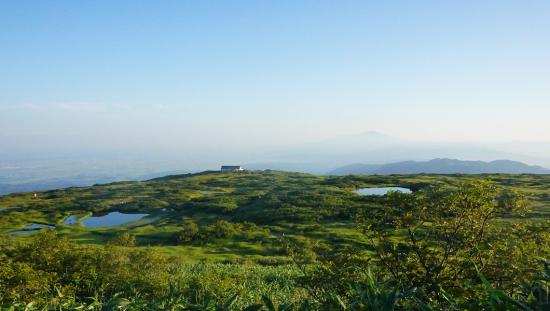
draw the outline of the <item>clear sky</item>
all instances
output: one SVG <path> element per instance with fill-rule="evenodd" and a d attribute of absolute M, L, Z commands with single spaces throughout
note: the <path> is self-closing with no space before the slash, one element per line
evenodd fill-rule
<path fill-rule="evenodd" d="M 209 148 L 229 143 L 233 146 L 298 144 L 330 137 L 373 130 L 410 139 L 465 141 L 550 140 L 550 1 L 134 1 L 46 1 L 2 0 L 0 5 L 0 149 L 4 152 L 56 153 L 61 151 L 160 149 L 176 145 L 191 148 Z"/>

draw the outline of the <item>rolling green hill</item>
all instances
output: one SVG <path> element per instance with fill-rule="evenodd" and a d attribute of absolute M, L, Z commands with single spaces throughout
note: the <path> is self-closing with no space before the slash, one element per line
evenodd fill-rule
<path fill-rule="evenodd" d="M 141 182 L 120 182 L 93 186 L 0 196 L 0 305 L 15 310 L 33 310 L 37 308 L 109 310 L 380 310 L 441 308 L 446 309 L 492 309 L 495 304 L 502 310 L 522 304 L 538 308 L 545 305 L 547 272 L 539 270 L 549 252 L 550 175 L 447 175 L 321 176 L 273 171 L 248 171 L 239 173 L 208 172 L 164 177 Z M 390 192 L 386 195 L 359 195 L 357 188 L 403 187 L 412 190 L 412 194 Z M 526 208 L 524 197 L 531 208 Z"/>
<path fill-rule="evenodd" d="M 529 194 L 536 208 L 532 217 L 547 217 L 550 213 L 550 176 L 526 175 L 455 175 L 357 176 L 328 177 L 297 173 L 270 171 L 231 173 L 206 172 L 198 174 L 174 175 L 142 182 L 122 182 L 78 188 L 71 188 L 41 192 L 12 194 L 0 197 L 0 231 L 4 234 L 20 230 L 33 223 L 54 226 L 59 233 L 81 243 L 102 245 L 124 231 L 136 236 L 138 245 L 155 247 L 168 254 L 181 256 L 194 261 L 204 259 L 213 261 L 228 260 L 243 260 L 283 262 L 288 261 L 277 245 L 277 240 L 282 236 L 295 239 L 306 238 L 323 241 L 331 245 L 342 246 L 364 242 L 354 227 L 353 215 L 360 211 L 383 203 L 383 197 L 361 196 L 354 192 L 357 188 L 397 186 L 418 190 L 429 185 L 441 185 L 452 187 L 462 181 L 476 179 L 490 179 L 501 185 L 522 190 Z M 142 220 L 112 227 L 87 227 L 80 225 L 62 225 L 69 216 L 100 216 L 114 211 L 125 213 L 144 213 L 149 215 Z M 179 236 L 187 226 L 197 227 L 200 232 L 188 238 Z M 16 235 L 19 240 L 34 235 L 34 230 L 29 233 Z"/>

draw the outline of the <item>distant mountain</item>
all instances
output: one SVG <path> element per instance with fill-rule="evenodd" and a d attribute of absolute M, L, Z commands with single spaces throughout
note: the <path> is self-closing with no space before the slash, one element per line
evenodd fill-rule
<path fill-rule="evenodd" d="M 331 175 L 368 174 L 386 175 L 393 174 L 417 174 L 422 173 L 445 174 L 453 174 L 457 173 L 470 174 L 495 173 L 500 173 L 519 174 L 523 173 L 534 174 L 550 174 L 550 170 L 539 166 L 532 166 L 518 161 L 502 160 L 498 160 L 489 162 L 479 161 L 464 161 L 453 159 L 435 159 L 423 162 L 415 161 L 407 161 L 380 165 L 364 164 L 353 164 L 341 167 L 334 170 L 329 173 Z"/>
<path fill-rule="evenodd" d="M 260 154 L 251 161 L 245 162 L 257 164 L 251 165 L 260 169 L 270 168 L 291 171 L 299 171 L 317 174 L 323 174 L 335 168 L 352 163 L 394 163 L 411 160 L 416 161 L 424 161 L 428 159 L 456 159 L 490 161 L 505 159 L 550 167 L 550 144 L 539 143 L 525 144 L 497 144 L 466 142 L 425 141 L 389 135 L 374 131 L 348 135 L 342 135 L 314 142 L 280 148 Z"/>

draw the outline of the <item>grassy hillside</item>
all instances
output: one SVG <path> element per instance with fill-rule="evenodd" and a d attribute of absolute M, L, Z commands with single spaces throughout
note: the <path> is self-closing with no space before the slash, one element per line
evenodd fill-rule
<path fill-rule="evenodd" d="M 246 310 L 540 310 L 549 307 L 550 263 L 550 176 L 530 175 L 431 175 L 351 176 L 333 177 L 271 171 L 236 173 L 211 172 L 163 177 L 143 182 L 125 182 L 32 193 L 13 194 L 0 197 L 0 294 L 0 310 Z M 358 195 L 357 188 L 407 187 L 413 194 L 391 192 L 384 196 Z M 136 216 L 132 221 L 112 226 L 92 226 L 105 217 L 119 221 L 130 214 Z M 53 230 L 35 228 L 48 225 Z"/>
<path fill-rule="evenodd" d="M 60 234 L 80 243 L 89 244 L 104 244 L 122 233 L 129 233 L 136 237 L 138 246 L 152 246 L 167 254 L 180 256 L 189 260 L 230 261 L 287 262 L 288 258 L 278 245 L 280 237 L 298 240 L 306 238 L 340 247 L 365 243 L 364 239 L 355 229 L 354 215 L 359 211 L 383 204 L 383 198 L 374 196 L 360 196 L 353 191 L 365 187 L 399 186 L 417 190 L 432 184 L 453 187 L 466 180 L 489 179 L 504 187 L 519 190 L 526 194 L 535 208 L 528 216 L 534 219 L 547 220 L 550 215 L 550 176 L 526 175 L 449 175 L 361 176 L 328 177 L 272 171 L 258 172 L 230 173 L 208 172 L 197 174 L 170 176 L 142 182 L 124 182 L 43 192 L 15 194 L 0 197 L 0 234 L 23 229 L 31 223 L 45 224 L 55 226 Z M 150 214 L 144 219 L 119 226 L 91 228 L 78 225 L 62 225 L 69 216 L 103 215 L 111 211 Z M 14 235 L 16 239 L 27 239 L 36 233 Z M 186 236 L 181 233 L 187 229 L 193 231 Z"/>

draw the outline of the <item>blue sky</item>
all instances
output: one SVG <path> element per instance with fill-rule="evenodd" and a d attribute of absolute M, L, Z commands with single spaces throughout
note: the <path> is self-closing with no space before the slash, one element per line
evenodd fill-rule
<path fill-rule="evenodd" d="M 436 141 L 475 141 L 550 140 L 550 2 L 546 1 L 37 1 L 0 1 L 0 142 L 4 151 L 56 154 L 67 151 L 162 149 L 184 144 L 187 148 L 213 148 L 225 144 L 231 147 L 298 144 L 336 136 L 374 130 L 409 139 Z"/>

